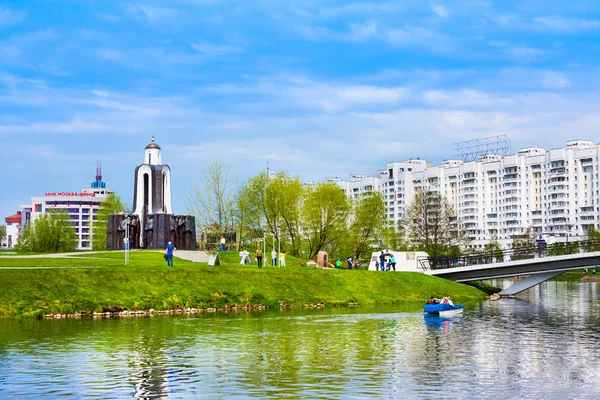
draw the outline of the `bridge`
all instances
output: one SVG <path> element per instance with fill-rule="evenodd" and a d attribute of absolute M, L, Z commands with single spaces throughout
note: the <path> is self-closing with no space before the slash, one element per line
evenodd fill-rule
<path fill-rule="evenodd" d="M 558 251 L 549 250 L 543 242 L 534 247 L 523 247 L 502 251 L 495 251 L 491 254 L 471 254 L 454 257 L 442 257 L 438 258 L 426 257 L 418 257 L 418 265 L 426 274 L 440 277 L 459 282 L 493 279 L 527 275 L 528 277 L 499 293 L 502 297 L 516 294 L 570 270 L 586 268 L 593 268 L 600 265 L 600 243 L 593 241 L 580 241 L 561 245 Z M 554 253 L 565 253 L 571 254 L 554 255 Z"/>

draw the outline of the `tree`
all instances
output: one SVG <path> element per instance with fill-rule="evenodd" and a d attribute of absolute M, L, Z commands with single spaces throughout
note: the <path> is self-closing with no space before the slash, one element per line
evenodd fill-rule
<path fill-rule="evenodd" d="M 6 239 L 7 236 L 6 225 L 0 225 L 0 243 L 4 243 Z"/>
<path fill-rule="evenodd" d="M 19 252 L 32 252 L 51 253 L 71 251 L 75 250 L 77 245 L 77 236 L 73 228 L 69 215 L 66 211 L 58 211 L 52 210 L 48 213 L 42 214 L 34 221 L 33 221 L 23 230 L 22 235 L 15 248 Z"/>
<path fill-rule="evenodd" d="M 511 246 L 513 250 L 513 254 L 511 257 L 512 260 L 528 259 L 533 258 L 536 248 L 536 235 L 532 228 L 528 227 L 522 234 L 513 235 L 512 240 Z"/>
<path fill-rule="evenodd" d="M 594 227 L 590 227 L 587 232 L 587 242 L 584 246 L 584 251 L 589 252 L 595 251 L 599 251 L 600 249 L 600 231 L 596 230 Z"/>
<path fill-rule="evenodd" d="M 297 256 L 301 254 L 300 219 L 300 208 L 303 196 L 303 188 L 299 177 L 291 178 L 285 173 L 278 173 L 276 176 L 269 179 L 266 190 L 265 203 L 266 219 L 269 229 L 273 235 L 283 242 L 283 248 L 287 247 L 287 252 L 292 255 Z"/>
<path fill-rule="evenodd" d="M 485 244 L 484 249 L 485 255 L 490 257 L 490 261 L 492 262 L 499 261 L 503 261 L 503 252 L 499 244 L 495 241 L 492 241 Z"/>
<path fill-rule="evenodd" d="M 348 230 L 347 221 L 350 209 L 349 201 L 346 195 L 340 187 L 333 183 L 321 183 L 307 189 L 301 212 L 302 218 L 302 230 L 307 246 L 307 251 L 306 256 L 310 259 L 314 258 L 320 250 L 326 249 L 334 245 L 346 235 Z"/>
<path fill-rule="evenodd" d="M 121 200 L 120 196 L 110 193 L 106 197 L 100 204 L 97 214 L 97 220 L 93 222 L 93 235 L 92 248 L 95 250 L 106 250 L 106 246 L 108 230 L 108 223 L 109 215 L 121 213 L 126 211 L 127 207 Z"/>
<path fill-rule="evenodd" d="M 237 185 L 231 178 L 229 174 L 229 168 L 222 165 L 221 161 L 214 161 L 203 170 L 204 184 L 203 188 L 196 184 L 188 197 L 188 212 L 195 217 L 199 227 L 207 227 L 216 225 L 218 229 L 224 232 L 233 230 L 235 208 L 237 189 Z"/>
<path fill-rule="evenodd" d="M 454 211 L 447 200 L 437 192 L 429 191 L 420 191 L 415 194 L 414 199 L 407 209 L 404 225 L 406 230 L 410 246 L 416 249 L 425 251 L 432 257 L 436 257 L 447 256 L 452 247 L 459 244 L 463 238 L 462 231 L 456 226 L 456 217 Z"/>
<path fill-rule="evenodd" d="M 251 189 L 247 186 L 245 186 L 240 189 L 236 198 L 236 207 L 235 220 L 239 235 L 238 238 L 239 241 L 238 246 L 241 248 L 246 245 L 243 243 L 248 239 L 252 239 L 263 236 L 260 224 L 262 217 L 261 210 L 251 197 Z"/>
<path fill-rule="evenodd" d="M 248 226 L 249 230 L 261 234 L 269 232 L 280 240 L 287 253 L 296 256 L 300 256 L 302 249 L 302 239 L 300 233 L 300 208 L 303 197 L 303 188 L 299 177 L 293 178 L 283 172 L 273 176 L 269 176 L 264 172 L 248 180 L 247 184 L 243 186 L 237 199 L 238 211 L 238 222 Z M 243 216 L 244 221 L 240 220 Z"/>
<path fill-rule="evenodd" d="M 351 237 L 354 249 L 354 257 L 359 258 L 365 253 L 370 254 L 376 246 L 386 239 L 385 222 L 385 205 L 382 194 L 378 193 L 370 193 L 355 201 L 353 209 L 354 216 L 353 221 L 350 227 L 349 236 Z"/>
<path fill-rule="evenodd" d="M 564 242 L 556 242 L 551 244 L 548 248 L 548 256 L 557 256 L 562 255 L 575 254 L 579 252 L 579 242 L 562 243 Z"/>

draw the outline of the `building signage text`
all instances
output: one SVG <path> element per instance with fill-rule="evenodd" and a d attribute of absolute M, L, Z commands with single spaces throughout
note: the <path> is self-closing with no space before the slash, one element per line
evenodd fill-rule
<path fill-rule="evenodd" d="M 75 192 L 47 192 L 46 191 L 45 196 L 72 196 L 91 197 L 95 197 L 95 193 Z"/>

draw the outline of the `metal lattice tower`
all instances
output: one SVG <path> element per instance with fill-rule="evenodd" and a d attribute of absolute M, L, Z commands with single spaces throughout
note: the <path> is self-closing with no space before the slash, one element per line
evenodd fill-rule
<path fill-rule="evenodd" d="M 457 143 L 453 143 L 453 148 L 456 159 L 461 159 L 466 162 L 475 161 L 481 156 L 492 155 L 497 155 L 501 157 L 505 157 L 511 153 L 511 143 L 506 135 L 499 135 L 490 137 L 471 140 Z"/>

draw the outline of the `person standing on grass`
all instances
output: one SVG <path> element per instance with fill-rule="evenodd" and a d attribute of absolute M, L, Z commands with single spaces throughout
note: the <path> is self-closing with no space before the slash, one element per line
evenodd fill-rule
<path fill-rule="evenodd" d="M 359 264 L 358 258 L 355 258 L 354 261 L 354 270 L 358 270 Z"/>
<path fill-rule="evenodd" d="M 379 257 L 380 259 L 380 265 L 381 271 L 385 271 L 385 256 L 383 251 L 381 251 L 381 253 Z"/>
<path fill-rule="evenodd" d="M 286 258 L 285 249 L 284 249 L 280 252 L 279 257 L 279 265 L 285 267 L 286 265 L 285 256 Z"/>
<path fill-rule="evenodd" d="M 395 268 L 396 264 L 396 263 L 394 255 L 392 255 L 390 261 L 391 266 L 394 272 L 397 270 Z"/>
<path fill-rule="evenodd" d="M 351 256 L 350 255 L 347 259 L 347 268 L 348 270 L 352 270 L 353 262 L 353 257 Z"/>
<path fill-rule="evenodd" d="M 168 266 L 173 266 L 173 254 L 174 250 L 176 250 L 175 246 L 174 245 L 173 246 L 171 241 L 169 241 L 167 247 L 166 246 L 166 251 Z"/>
<path fill-rule="evenodd" d="M 273 267 L 277 266 L 277 253 L 275 249 L 273 249 L 271 253 L 272 259 L 272 265 Z"/>
<path fill-rule="evenodd" d="M 225 250 L 225 246 L 226 240 L 223 235 L 220 240 L 219 251 L 223 251 Z"/>
<path fill-rule="evenodd" d="M 262 249 L 259 247 L 258 247 L 255 254 L 255 258 L 257 259 L 258 268 L 261 268 L 262 266 L 262 262 L 263 256 Z"/>

